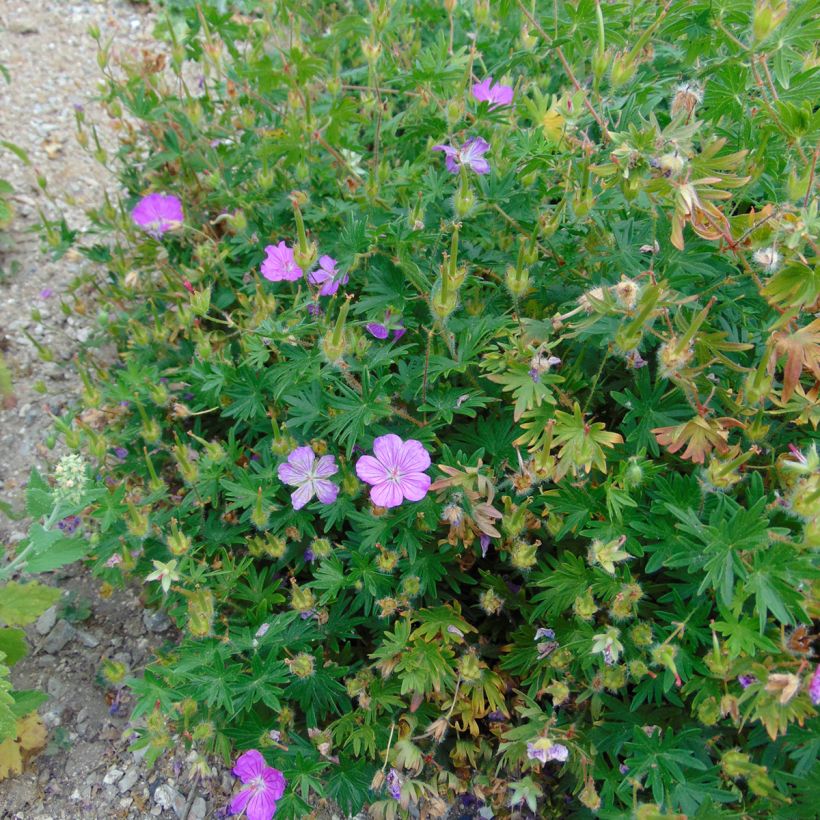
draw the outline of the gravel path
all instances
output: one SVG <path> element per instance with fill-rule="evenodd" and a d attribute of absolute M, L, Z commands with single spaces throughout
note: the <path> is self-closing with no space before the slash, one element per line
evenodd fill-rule
<path fill-rule="evenodd" d="M 61 414 L 77 399 L 82 385 L 69 364 L 78 346 L 89 334 L 88 321 L 81 316 L 64 315 L 59 305 L 78 275 L 94 272 L 75 250 L 54 262 L 42 250 L 35 232 L 39 208 L 52 219 L 62 212 L 71 228 L 86 226 L 85 209 L 98 203 L 105 188 L 115 188 L 107 172 L 82 150 L 74 138 L 75 105 L 84 106 L 89 120 L 105 124 L 105 116 L 92 100 L 99 77 L 95 45 L 87 33 L 92 24 L 113 42 L 112 55 L 150 45 L 152 20 L 147 7 L 117 0 L 0 0 L 0 61 L 11 74 L 11 85 L 0 78 L 0 140 L 12 141 L 27 152 L 33 167 L 26 167 L 10 152 L 0 146 L 0 176 L 14 185 L 16 216 L 9 234 L 0 237 L 0 351 L 12 373 L 14 398 L 0 405 L 0 499 L 22 510 L 24 484 L 33 465 L 44 467 L 59 454 L 45 446 L 53 414 Z M 42 688 L 51 698 L 40 710 L 49 731 L 49 747 L 19 776 L 0 782 L 0 820 L 56 820 L 181 817 L 191 790 L 184 760 L 166 760 L 149 772 L 139 757 L 128 751 L 130 703 L 112 702 L 113 690 L 106 691 L 97 677 L 105 659 L 116 661 L 137 674 L 157 646 L 175 636 L 165 615 L 144 612 L 136 592 L 123 589 L 103 598 L 98 583 L 77 565 L 47 580 L 66 591 L 63 601 L 43 616 L 29 631 L 30 656 L 15 666 L 11 677 L 18 688 Z M 192 799 L 188 818 L 199 820 L 225 804 L 232 778 L 221 773 Z M 0 515 L 0 544 L 7 549 L 23 537 L 25 524 Z M 32 339 L 53 351 L 53 362 L 41 362 Z M 47 178 L 50 200 L 37 185 L 37 175 Z"/>

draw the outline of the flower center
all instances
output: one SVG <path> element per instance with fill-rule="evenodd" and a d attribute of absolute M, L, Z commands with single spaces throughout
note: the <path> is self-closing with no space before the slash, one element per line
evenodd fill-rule
<path fill-rule="evenodd" d="M 264 791 L 266 788 L 266 784 L 263 778 L 260 776 L 253 779 L 249 784 L 252 790 L 256 793 Z"/>
<path fill-rule="evenodd" d="M 398 483 L 400 479 L 400 472 L 398 468 L 394 467 L 389 470 L 389 476 L 390 480 Z"/>

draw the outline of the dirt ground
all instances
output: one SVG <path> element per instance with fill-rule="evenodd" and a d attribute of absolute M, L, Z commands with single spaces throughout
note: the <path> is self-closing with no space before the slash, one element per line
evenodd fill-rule
<path fill-rule="evenodd" d="M 116 190 L 105 169 L 86 154 L 75 140 L 75 106 L 82 106 L 91 120 L 106 122 L 93 100 L 99 76 L 95 46 L 87 30 L 96 25 L 115 53 L 149 45 L 153 21 L 147 7 L 117 0 L 0 0 L 0 62 L 10 74 L 10 84 L 0 77 L 0 140 L 12 141 L 29 155 L 30 168 L 0 145 L 0 177 L 13 184 L 15 216 L 11 229 L 0 236 L 0 351 L 12 373 L 13 397 L 0 406 L 0 500 L 21 512 L 25 482 L 33 465 L 45 469 L 60 453 L 47 447 L 52 417 L 63 413 L 76 399 L 82 386 L 70 363 L 77 348 L 90 334 L 90 319 L 63 313 L 59 305 L 79 275 L 96 274 L 75 250 L 56 261 L 43 251 L 35 231 L 39 210 L 52 219 L 63 213 L 71 229 L 86 226 L 85 210 L 99 202 L 104 189 Z M 99 583 L 77 564 L 44 580 L 64 589 L 64 599 L 29 629 L 30 655 L 13 668 L 12 681 L 17 688 L 41 688 L 51 696 L 40 712 L 49 730 L 49 744 L 21 776 L 0 782 L 0 819 L 58 820 L 166 817 L 214 817 L 226 805 L 232 785 L 229 773 L 221 769 L 212 782 L 192 790 L 184 760 L 169 760 L 149 771 L 139 756 L 130 752 L 129 701 L 112 702 L 113 693 L 102 686 L 98 676 L 105 658 L 121 663 L 137 675 L 156 647 L 175 635 L 165 615 L 144 612 L 136 590 L 121 590 L 104 599 L 99 593 Z M 8 550 L 24 536 L 26 522 L 0 514 L 0 544 Z M 41 361 L 35 342 L 53 352 L 53 361 Z M 38 175 L 46 178 L 48 196 L 37 185 Z"/>

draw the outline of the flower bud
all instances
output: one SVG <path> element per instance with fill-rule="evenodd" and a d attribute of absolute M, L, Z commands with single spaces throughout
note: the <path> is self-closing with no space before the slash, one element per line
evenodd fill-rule
<path fill-rule="evenodd" d="M 499 614 L 504 605 L 504 600 L 496 594 L 493 589 L 485 589 L 479 597 L 479 604 L 481 608 L 486 614 L 491 616 Z"/>
<path fill-rule="evenodd" d="M 186 554 L 191 548 L 191 539 L 179 529 L 177 519 L 173 518 L 171 521 L 171 533 L 168 537 L 167 542 L 168 547 L 171 553 L 176 556 L 180 556 Z"/>
<path fill-rule="evenodd" d="M 521 299 L 530 291 L 530 282 L 529 269 L 524 267 L 520 269 L 511 265 L 507 267 L 505 278 L 505 283 L 512 296 L 516 299 Z"/>
<path fill-rule="evenodd" d="M 555 681 L 547 687 L 545 691 L 552 696 L 552 701 L 554 708 L 563 705 L 569 699 L 570 691 L 568 687 L 564 682 L 559 681 Z"/>
<path fill-rule="evenodd" d="M 442 322 L 446 320 L 455 309 L 458 303 L 458 297 L 455 289 L 448 287 L 445 280 L 446 274 L 443 274 L 441 278 L 435 283 L 431 296 L 431 308 L 434 315 Z"/>
<path fill-rule="evenodd" d="M 476 197 L 472 187 L 468 184 L 461 183 L 458 187 L 454 196 L 454 210 L 457 218 L 461 219 L 468 216 L 474 210 L 476 203 Z"/>
<path fill-rule="evenodd" d="M 348 342 L 345 331 L 345 323 L 349 310 L 351 297 L 348 297 L 342 304 L 333 330 L 326 333 L 321 342 L 322 351 L 329 362 L 333 364 L 339 364 L 348 348 Z"/>
<path fill-rule="evenodd" d="M 188 629 L 193 637 L 205 637 L 211 633 L 214 617 L 214 596 L 208 587 L 198 589 L 192 593 L 188 593 Z"/>
<path fill-rule="evenodd" d="M 627 670 L 625 666 L 621 665 L 613 665 L 605 668 L 602 672 L 603 687 L 611 691 L 616 691 L 626 685 Z"/>
<path fill-rule="evenodd" d="M 752 27 L 754 39 L 757 43 L 764 40 L 778 27 L 785 17 L 788 11 L 788 3 L 784 0 L 758 0 L 754 10 Z"/>
<path fill-rule="evenodd" d="M 269 521 L 270 509 L 263 499 L 261 486 L 258 490 L 256 498 L 250 515 L 250 519 L 254 526 L 259 530 L 264 530 L 267 526 Z"/>
<path fill-rule="evenodd" d="M 628 82 L 634 75 L 636 71 L 637 65 L 635 61 L 628 52 L 622 51 L 618 51 L 615 55 L 612 61 L 610 76 L 610 82 L 613 88 L 616 89 Z"/>
<path fill-rule="evenodd" d="M 382 550 L 376 558 L 376 565 L 380 572 L 388 573 L 388 574 L 393 572 L 397 566 L 399 557 L 397 553 L 391 550 Z"/>
<path fill-rule="evenodd" d="M 541 542 L 528 543 L 521 540 L 516 540 L 513 544 L 510 550 L 510 558 L 512 566 L 517 569 L 522 571 L 526 571 L 532 568 L 537 562 L 537 549 Z"/>
<path fill-rule="evenodd" d="M 403 580 L 401 590 L 403 595 L 409 598 L 414 598 L 420 593 L 420 580 L 418 576 L 412 575 L 413 576 L 408 576 Z"/>
<path fill-rule="evenodd" d="M 127 531 L 133 536 L 141 539 L 146 537 L 149 531 L 149 516 L 146 508 L 137 508 L 133 502 L 128 502 L 127 507 L 126 519 Z"/>
<path fill-rule="evenodd" d="M 285 663 L 293 674 L 302 679 L 305 679 L 313 676 L 315 672 L 315 659 L 313 655 L 306 653 L 299 653 L 292 659 L 286 659 Z"/>
<path fill-rule="evenodd" d="M 612 53 L 610 49 L 603 50 L 597 48 L 592 58 L 592 67 L 593 75 L 598 83 L 603 78 L 609 66 L 612 59 Z"/>
<path fill-rule="evenodd" d="M 307 613 L 312 611 L 315 605 L 315 597 L 312 591 L 307 588 L 300 588 L 295 579 L 291 579 L 291 605 L 294 610 L 300 613 Z"/>
<path fill-rule="evenodd" d="M 709 697 L 699 703 L 697 710 L 697 717 L 700 722 L 707 726 L 712 726 L 716 724 L 720 718 L 720 708 L 717 700 L 713 697 Z"/>
<path fill-rule="evenodd" d="M 584 593 L 576 598 L 573 604 L 573 611 L 576 616 L 584 620 L 591 620 L 599 609 L 594 600 L 591 589 L 587 589 Z"/>
<path fill-rule="evenodd" d="M 315 559 L 320 560 L 328 557 L 332 554 L 333 548 L 331 542 L 326 538 L 322 538 L 316 537 L 311 542 L 310 549 Z"/>

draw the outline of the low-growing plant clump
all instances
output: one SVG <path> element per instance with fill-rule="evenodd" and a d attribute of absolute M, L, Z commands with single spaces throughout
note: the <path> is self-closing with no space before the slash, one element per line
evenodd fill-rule
<path fill-rule="evenodd" d="M 91 346 L 83 362 L 85 409 L 57 423 L 69 446 L 82 449 L 108 489 L 81 513 L 95 570 L 110 585 L 141 579 L 150 603 L 164 606 L 186 635 L 132 684 L 139 747 L 150 762 L 180 745 L 191 750 L 192 774 L 206 778 L 241 753 L 234 771 L 243 784 L 230 807 L 252 818 L 305 817 L 320 797 L 380 817 L 443 817 L 453 805 L 465 816 L 796 817 L 814 813 L 820 680 L 813 648 L 820 537 L 820 463 L 815 445 L 820 381 L 817 164 L 820 129 L 816 10 L 811 2 L 536 3 L 532 2 L 247 2 L 230 11 L 205 3 L 170 3 L 156 31 L 164 46 L 114 67 L 102 42 L 103 100 L 122 137 L 115 155 L 107 158 L 83 112 L 77 114 L 80 140 L 115 168 L 128 194 L 92 212 L 95 239 L 82 250 L 106 272 L 79 285 L 74 310 L 98 310 L 100 340 L 118 346 L 114 365 Z M 73 237 L 54 225 L 47 234 L 59 253 Z"/>

